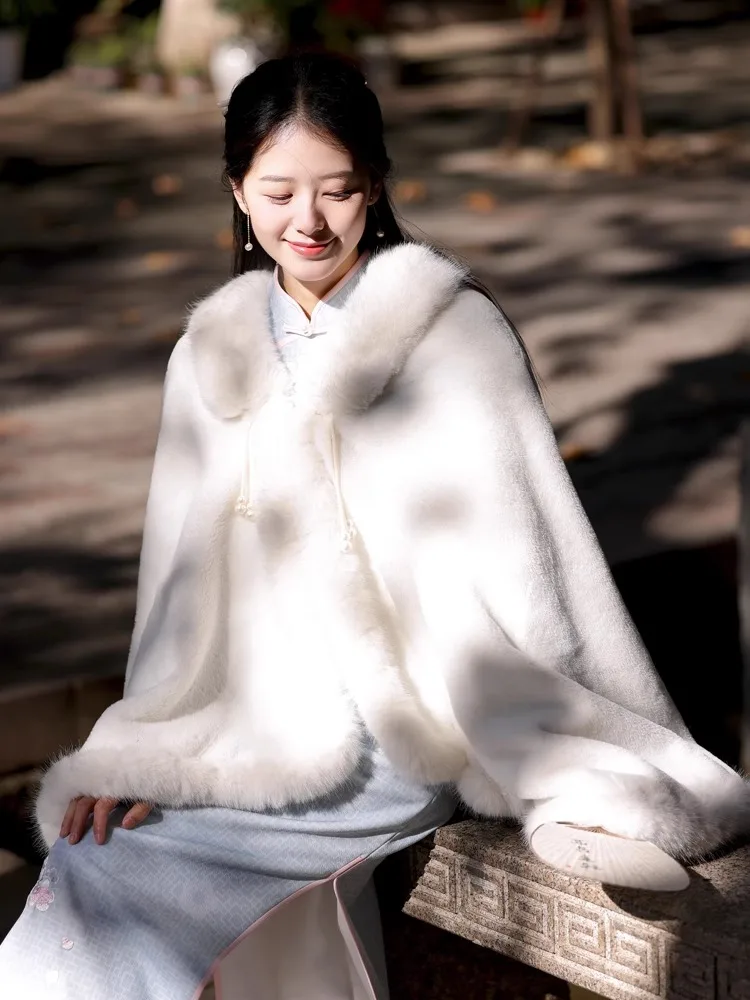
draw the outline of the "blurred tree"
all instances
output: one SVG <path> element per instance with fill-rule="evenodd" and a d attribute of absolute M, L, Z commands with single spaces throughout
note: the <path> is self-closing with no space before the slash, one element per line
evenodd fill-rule
<path fill-rule="evenodd" d="M 80 17 L 91 12 L 99 0 L 0 0 L 0 27 L 22 27 L 26 35 L 23 77 L 27 79 L 42 77 L 58 69 L 64 64 L 66 52 L 73 38 L 76 24 Z"/>
<path fill-rule="evenodd" d="M 630 10 L 630 0 L 583 0 L 582 10 L 584 21 L 591 82 L 588 116 L 589 138 L 600 144 L 611 146 L 620 167 L 631 170 L 636 168 L 643 139 L 643 121 L 637 81 L 637 65 Z M 537 23 L 539 32 L 532 65 L 520 104 L 511 118 L 505 145 L 511 150 L 518 148 L 530 120 L 543 74 L 543 64 L 555 42 L 559 39 L 565 19 L 575 5 L 575 13 L 581 13 L 581 4 L 574 0 L 518 0 L 523 15 Z"/>
<path fill-rule="evenodd" d="M 640 98 L 638 92 L 636 58 L 629 4 L 629 0 L 586 0 L 588 46 L 593 80 L 593 88 L 589 114 L 589 129 L 592 139 L 610 143 L 617 134 L 624 140 L 623 154 L 634 167 L 643 137 L 643 126 Z"/>
<path fill-rule="evenodd" d="M 351 53 L 356 42 L 362 35 L 382 28 L 385 17 L 385 0 L 218 0 L 222 8 L 235 14 L 243 21 L 252 23 L 258 19 L 263 19 L 273 24 L 280 39 L 280 48 L 295 51 L 299 50 L 322 49 Z"/>
<path fill-rule="evenodd" d="M 156 50 L 159 61 L 169 75 L 175 76 L 197 70 L 205 70 L 208 65 L 211 52 L 218 41 L 236 30 L 236 19 L 219 9 L 218 0 L 162 0 L 156 39 Z"/>
<path fill-rule="evenodd" d="M 36 17 L 53 12 L 55 7 L 53 0 L 0 0 L 0 26 L 9 27 L 27 27 Z"/>

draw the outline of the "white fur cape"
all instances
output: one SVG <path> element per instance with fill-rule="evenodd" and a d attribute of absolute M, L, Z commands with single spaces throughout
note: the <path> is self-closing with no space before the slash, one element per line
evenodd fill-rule
<path fill-rule="evenodd" d="M 82 748 L 50 766 L 38 798 L 37 818 L 44 840 L 54 841 L 67 800 L 80 793 L 146 800 L 166 806 L 205 804 L 258 808 L 314 799 L 347 779 L 358 765 L 365 725 L 398 768 L 424 782 L 455 782 L 465 802 L 480 815 L 520 817 L 528 832 L 546 820 L 570 821 L 652 841 L 679 858 L 703 856 L 750 825 L 750 796 L 744 780 L 693 742 L 658 678 L 613 585 L 607 566 L 561 462 L 551 429 L 508 323 L 485 297 L 464 287 L 462 270 L 423 246 L 407 245 L 376 254 L 345 305 L 342 326 L 320 340 L 292 387 L 272 345 L 267 321 L 269 274 L 252 272 L 229 282 L 196 307 L 169 364 L 142 550 L 136 618 L 123 699 L 105 711 Z M 240 492 L 253 517 L 234 510 Z"/>

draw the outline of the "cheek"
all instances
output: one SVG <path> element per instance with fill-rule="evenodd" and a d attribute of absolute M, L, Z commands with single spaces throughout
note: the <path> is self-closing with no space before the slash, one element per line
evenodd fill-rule
<path fill-rule="evenodd" d="M 288 223 L 288 213 L 281 207 L 265 201 L 253 200 L 248 203 L 254 231 L 260 236 L 264 234 L 271 236 L 277 236 L 283 233 Z"/>
<path fill-rule="evenodd" d="M 336 229 L 342 234 L 352 234 L 358 240 L 364 227 L 366 219 L 367 204 L 365 198 L 358 198 L 355 203 L 354 199 L 337 206 L 338 212 L 332 228 Z"/>

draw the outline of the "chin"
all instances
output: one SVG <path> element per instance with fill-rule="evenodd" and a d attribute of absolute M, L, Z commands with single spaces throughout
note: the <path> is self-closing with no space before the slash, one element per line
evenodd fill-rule
<path fill-rule="evenodd" d="M 307 259 L 299 256 L 288 247 L 284 247 L 278 259 L 283 269 L 298 280 L 303 281 L 322 281 L 331 276 L 342 264 L 352 252 L 352 250 L 342 251 L 328 255 L 320 259 Z"/>

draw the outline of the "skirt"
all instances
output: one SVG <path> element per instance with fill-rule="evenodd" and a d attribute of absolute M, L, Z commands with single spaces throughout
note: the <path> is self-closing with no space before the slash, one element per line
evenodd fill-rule
<path fill-rule="evenodd" d="M 385 1000 L 387 991 L 378 912 L 370 876 L 380 860 L 431 833 L 450 818 L 457 802 L 450 787 L 423 787 L 397 774 L 378 747 L 372 747 L 356 777 L 331 795 L 310 804 L 258 812 L 211 807 L 155 810 L 145 823 L 131 832 L 112 825 L 106 845 L 96 845 L 90 830 L 76 846 L 59 839 L 52 848 L 22 915 L 0 947 L 0 998 L 12 1000 L 197 1000 L 212 977 L 219 1000 Z"/>

